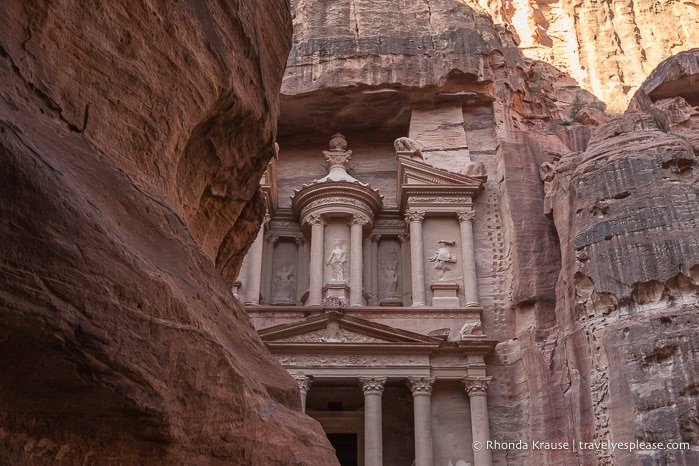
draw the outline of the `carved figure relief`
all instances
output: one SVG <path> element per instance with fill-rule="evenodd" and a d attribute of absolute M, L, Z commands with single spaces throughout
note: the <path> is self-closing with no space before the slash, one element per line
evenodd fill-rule
<path fill-rule="evenodd" d="M 295 283 L 294 281 L 295 273 L 293 265 L 288 265 L 275 270 L 273 279 L 274 281 L 275 299 L 278 300 L 292 301 L 295 290 Z"/>
<path fill-rule="evenodd" d="M 428 260 L 435 263 L 434 268 L 439 271 L 439 280 L 444 280 L 444 276 L 447 271 L 451 270 L 451 266 L 457 262 L 456 256 L 450 253 L 452 252 L 446 246 L 454 246 L 456 242 L 452 241 L 441 240 L 437 242 L 437 248 L 434 254 Z"/>
<path fill-rule="evenodd" d="M 336 240 L 334 247 L 327 259 L 326 264 L 330 266 L 331 272 L 331 281 L 345 281 L 346 279 L 347 251 L 342 240 Z"/>
<path fill-rule="evenodd" d="M 384 288 L 389 296 L 397 295 L 398 289 L 399 278 L 398 273 L 398 262 L 399 261 L 395 260 L 390 263 L 384 264 L 383 271 L 383 275 L 382 280 Z"/>

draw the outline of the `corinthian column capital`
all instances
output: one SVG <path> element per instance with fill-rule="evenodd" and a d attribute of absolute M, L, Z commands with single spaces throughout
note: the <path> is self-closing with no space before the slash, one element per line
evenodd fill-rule
<path fill-rule="evenodd" d="M 408 385 L 412 393 L 413 397 L 418 396 L 431 396 L 432 388 L 433 384 L 435 381 L 435 377 L 408 377 Z"/>
<path fill-rule="evenodd" d="M 487 391 L 492 380 L 492 377 L 488 376 L 486 377 L 464 377 L 462 380 L 465 385 L 465 389 L 469 396 L 469 397 L 478 396 L 487 396 Z"/>
<path fill-rule="evenodd" d="M 305 396 L 308 392 L 313 382 L 313 378 L 303 375 L 298 375 L 293 377 L 297 383 L 299 387 L 300 392 Z"/>
<path fill-rule="evenodd" d="M 472 209 L 467 209 L 469 210 L 458 211 L 457 214 L 460 223 L 461 222 L 471 222 L 474 220 L 475 216 L 475 211 Z"/>
<path fill-rule="evenodd" d="M 365 395 L 375 394 L 382 395 L 387 377 L 366 377 L 362 376 L 364 377 L 359 377 L 359 381 L 364 394 Z"/>
<path fill-rule="evenodd" d="M 425 215 L 425 211 L 407 211 L 405 214 L 405 221 L 408 222 L 417 222 L 422 223 L 424 219 Z"/>

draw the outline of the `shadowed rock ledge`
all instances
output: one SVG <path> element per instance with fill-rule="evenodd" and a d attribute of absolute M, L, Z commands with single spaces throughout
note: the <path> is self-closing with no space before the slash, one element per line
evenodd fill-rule
<path fill-rule="evenodd" d="M 334 454 L 318 425 L 299 413 L 298 387 L 267 353 L 221 275 L 234 276 L 263 213 L 257 182 L 273 151 L 280 84 L 291 36 L 291 21 L 284 0 L 256 2 L 180 2 L 174 5 L 135 1 L 110 5 L 21 1 L 4 2 L 0 34 L 0 358 L 0 464 L 336 464 Z"/>

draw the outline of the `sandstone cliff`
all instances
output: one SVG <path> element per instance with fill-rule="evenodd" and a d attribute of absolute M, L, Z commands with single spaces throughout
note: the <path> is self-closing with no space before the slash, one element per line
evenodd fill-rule
<path fill-rule="evenodd" d="M 696 1 L 679 1 L 657 2 L 648 0 L 624 1 L 608 1 L 585 0 L 578 2 L 554 1 L 470 0 L 466 3 L 490 13 L 496 23 L 504 25 L 515 34 L 518 45 L 526 57 L 552 64 L 575 79 L 580 86 L 594 94 L 608 104 L 609 110 L 618 113 L 623 112 L 634 93 L 652 70 L 662 61 L 671 55 L 699 46 L 699 6 Z"/>
<path fill-rule="evenodd" d="M 462 105 L 464 126 L 471 158 L 487 166 L 488 182 L 477 203 L 476 240 L 484 333 L 501 341 L 487 367 L 494 379 L 489 395 L 491 434 L 497 440 L 597 441 L 689 441 L 695 450 L 634 452 L 604 450 L 572 451 L 494 451 L 495 464 L 639 464 L 643 462 L 697 463 L 697 392 L 692 373 L 697 374 L 696 347 L 697 266 L 699 254 L 695 231 L 699 209 L 696 196 L 696 51 L 665 62 L 642 88 L 633 113 L 611 121 L 596 96 L 580 88 L 568 74 L 546 62 L 526 59 L 515 45 L 522 40 L 513 29 L 495 24 L 481 6 L 446 0 L 388 2 L 342 1 L 328 5 L 308 0 L 292 1 L 295 33 L 282 91 L 280 135 L 291 143 L 314 135 L 298 135 L 306 127 L 319 132 L 350 128 L 363 135 L 374 130 L 384 135 L 405 135 L 411 108 Z M 636 86 L 672 48 L 661 41 L 662 53 L 630 47 L 623 60 L 646 53 L 643 65 L 597 96 L 614 102 L 613 110 L 622 111 Z M 599 90 L 625 66 L 598 43 L 607 40 L 601 35 L 583 42 L 586 62 L 614 67 L 608 74 L 599 67 L 580 83 L 591 90 Z M 695 31 L 687 26 L 684 31 L 680 45 L 696 41 Z M 605 3 L 601 8 L 585 7 L 585 13 L 604 19 Z"/>
<path fill-rule="evenodd" d="M 267 352 L 222 277 L 233 276 L 262 216 L 258 180 L 273 153 L 279 89 L 291 33 L 289 14 L 284 0 L 257 2 L 121 2 L 110 4 L 75 2 L 4 1 L 0 21 L 0 387 L 0 464 L 336 464 L 333 452 L 318 425 L 299 413 L 298 387 Z"/>

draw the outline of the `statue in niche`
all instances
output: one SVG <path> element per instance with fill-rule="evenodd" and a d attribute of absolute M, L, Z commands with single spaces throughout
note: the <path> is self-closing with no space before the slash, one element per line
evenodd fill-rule
<path fill-rule="evenodd" d="M 396 260 L 389 264 L 385 264 L 383 271 L 383 282 L 388 294 L 392 296 L 398 292 L 398 261 Z"/>
<path fill-rule="evenodd" d="M 274 274 L 275 292 L 275 297 L 279 299 L 288 300 L 292 300 L 294 289 L 294 267 L 290 265 L 288 266 L 282 267 L 276 270 Z"/>
<path fill-rule="evenodd" d="M 336 240 L 335 245 L 328 258 L 325 264 L 330 266 L 331 270 L 331 281 L 345 281 L 346 273 L 347 253 L 342 240 Z"/>
<path fill-rule="evenodd" d="M 429 261 L 435 262 L 434 268 L 439 271 L 439 281 L 444 280 L 444 276 L 447 271 L 451 270 L 451 265 L 457 262 L 456 256 L 450 253 L 452 252 L 446 246 L 454 246 L 456 242 L 452 241 L 441 240 L 437 242 L 437 249 L 433 256 L 429 257 Z"/>

